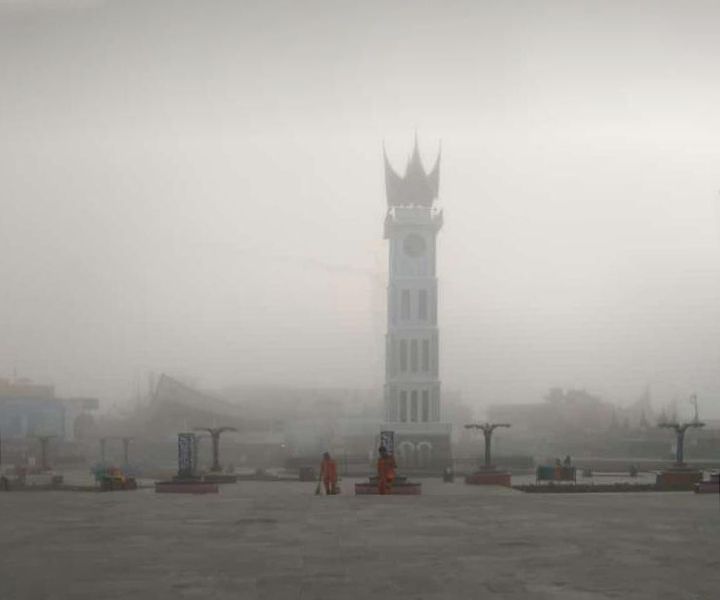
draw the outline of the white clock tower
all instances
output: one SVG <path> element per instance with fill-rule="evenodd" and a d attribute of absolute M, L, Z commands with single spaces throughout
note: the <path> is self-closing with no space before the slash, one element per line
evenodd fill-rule
<path fill-rule="evenodd" d="M 450 465 L 450 425 L 441 422 L 441 386 L 439 375 L 438 288 L 436 270 L 436 237 L 443 223 L 442 210 L 436 206 L 439 187 L 439 153 L 432 171 L 426 173 L 422 164 L 416 138 L 414 149 L 403 176 L 398 175 L 385 156 L 386 193 L 388 206 L 383 235 L 389 242 L 388 314 L 386 344 L 386 368 L 384 397 L 386 426 L 395 432 L 395 455 L 403 470 L 437 472 Z"/>

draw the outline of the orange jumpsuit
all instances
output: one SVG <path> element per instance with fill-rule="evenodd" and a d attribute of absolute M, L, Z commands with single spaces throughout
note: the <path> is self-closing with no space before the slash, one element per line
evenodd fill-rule
<path fill-rule="evenodd" d="M 396 476 L 396 463 L 394 458 L 393 455 L 379 456 L 377 464 L 379 494 L 383 495 L 391 493 L 393 483 Z"/>
<path fill-rule="evenodd" d="M 337 481 L 337 466 L 335 460 L 331 458 L 324 458 L 321 464 L 320 472 L 324 485 L 326 493 L 330 495 L 335 493 Z"/>

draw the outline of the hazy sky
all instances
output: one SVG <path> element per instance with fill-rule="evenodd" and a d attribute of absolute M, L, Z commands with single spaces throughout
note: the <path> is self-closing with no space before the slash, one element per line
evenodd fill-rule
<path fill-rule="evenodd" d="M 476 404 L 537 401 L 550 386 L 579 386 L 621 402 L 633 401 L 649 383 L 658 404 L 699 392 L 701 414 L 720 416 L 720 232 L 717 203 L 720 186 L 720 7 L 716 1 L 495 1 L 380 2 L 50 1 L 0 0 L 0 376 L 17 374 L 56 384 L 60 393 L 126 399 L 149 369 L 192 377 L 209 387 L 256 382 L 365 387 L 382 384 L 386 251 L 381 231 L 385 207 L 381 141 L 398 169 L 403 168 L 416 129 L 428 164 L 442 139 L 441 199 L 446 217 L 439 244 L 442 385 Z"/>

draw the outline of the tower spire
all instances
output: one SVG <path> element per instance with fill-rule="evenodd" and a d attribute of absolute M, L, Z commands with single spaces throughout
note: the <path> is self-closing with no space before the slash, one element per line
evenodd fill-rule
<path fill-rule="evenodd" d="M 425 172 L 420 153 L 417 132 L 415 132 L 413 149 L 408 159 L 404 175 L 400 176 L 392 167 L 387 156 L 386 148 L 383 141 L 383 153 L 385 169 L 387 202 L 389 206 L 420 206 L 431 207 L 438 196 L 439 186 L 440 146 L 433 170 Z"/>

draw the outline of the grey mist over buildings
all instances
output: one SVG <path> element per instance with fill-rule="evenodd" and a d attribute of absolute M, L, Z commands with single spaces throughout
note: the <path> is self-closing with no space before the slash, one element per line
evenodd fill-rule
<path fill-rule="evenodd" d="M 612 401 L 631 403 L 649 386 L 658 405 L 697 393 L 704 415 L 720 417 L 720 235 L 717 191 L 720 187 L 720 40 L 715 29 L 720 8 L 710 2 L 272 2 L 0 1 L 0 327 L 0 376 L 20 375 L 55 386 L 65 396 L 97 396 L 104 402 L 126 402 L 150 371 L 170 373 L 210 388 L 250 385 L 379 389 L 383 381 L 387 254 L 382 228 L 386 207 L 382 143 L 393 166 L 402 172 L 417 133 L 424 165 L 431 168 L 441 139 L 440 199 L 445 221 L 438 243 L 439 323 L 443 389 L 458 390 L 470 405 L 540 401 L 551 386 L 583 388 Z"/>

